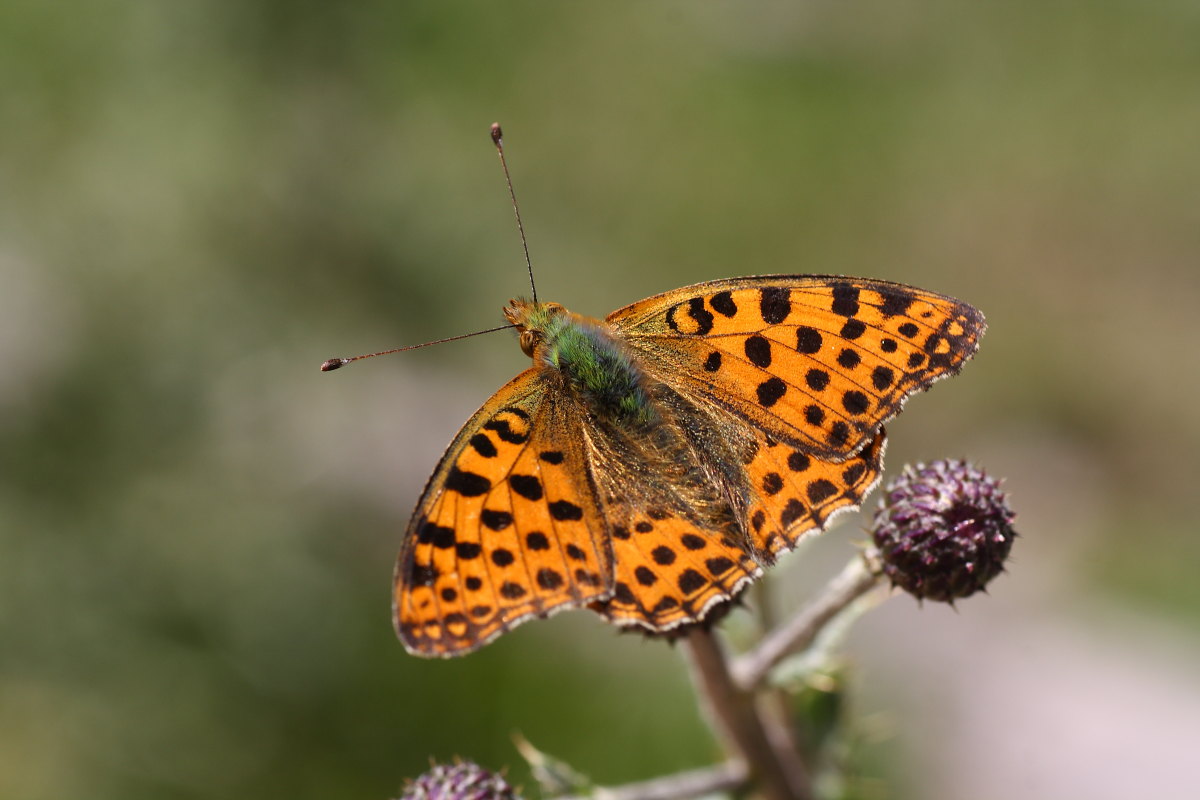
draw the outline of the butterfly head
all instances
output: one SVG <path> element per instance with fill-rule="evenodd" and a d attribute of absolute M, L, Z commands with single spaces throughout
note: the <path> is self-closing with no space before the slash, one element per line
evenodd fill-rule
<path fill-rule="evenodd" d="M 503 311 L 504 318 L 518 329 L 521 350 L 532 359 L 538 346 L 546 337 L 547 329 L 556 321 L 569 313 L 561 304 L 550 302 L 544 303 L 517 298 L 510 301 Z"/>

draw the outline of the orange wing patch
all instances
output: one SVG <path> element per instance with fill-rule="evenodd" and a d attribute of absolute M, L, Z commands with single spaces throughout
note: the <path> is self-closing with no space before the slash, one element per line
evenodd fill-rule
<path fill-rule="evenodd" d="M 761 569 L 732 534 L 704 530 L 681 516 L 653 508 L 629 517 L 627 523 L 611 527 L 615 571 L 612 598 L 592 605 L 593 609 L 613 622 L 626 625 L 636 624 L 660 633 L 702 619 L 713 606 L 736 595 L 747 583 L 761 574 Z"/>
<path fill-rule="evenodd" d="M 872 439 L 879 426 L 898 413 L 908 395 L 958 371 L 976 349 L 985 324 L 978 310 L 951 298 L 889 282 L 822 276 L 768 276 L 717 281 L 666 293 L 616 311 L 607 319 L 633 347 L 643 352 L 659 380 L 687 387 L 747 420 L 751 425 L 817 456 L 839 460 L 855 452 Z"/>
<path fill-rule="evenodd" d="M 879 481 L 886 441 L 882 427 L 870 444 L 840 464 L 824 460 L 780 442 L 759 431 L 757 440 L 758 448 L 746 468 L 749 483 L 756 495 L 746 511 L 746 529 L 761 559 L 770 564 L 779 554 L 791 550 L 806 532 L 823 529 L 837 512 L 854 510 Z"/>
<path fill-rule="evenodd" d="M 589 491 L 571 476 L 587 474 L 578 449 L 553 446 L 541 434 L 554 427 L 555 405 L 540 388 L 536 371 L 530 369 L 501 390 L 461 430 L 429 484 L 410 524 L 396 570 L 394 610 L 397 631 L 409 651 L 426 656 L 454 656 L 473 650 L 529 618 L 608 596 L 612 561 L 603 534 L 605 527 Z"/>

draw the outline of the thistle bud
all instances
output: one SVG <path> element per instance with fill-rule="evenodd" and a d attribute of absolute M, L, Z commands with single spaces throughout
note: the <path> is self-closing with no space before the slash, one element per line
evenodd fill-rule
<path fill-rule="evenodd" d="M 451 765 L 434 765 L 431 769 L 414 780 L 409 781 L 399 800 L 521 800 L 515 790 L 498 774 L 492 773 L 471 762 L 461 762 Z"/>
<path fill-rule="evenodd" d="M 1015 516 L 998 481 L 963 460 L 939 460 L 927 465 L 906 466 L 902 473 L 889 483 L 874 520 L 873 538 L 882 558 L 884 574 L 896 585 L 919 599 L 949 602 L 972 595 L 1002 571 L 1016 534 L 1011 524 Z"/>

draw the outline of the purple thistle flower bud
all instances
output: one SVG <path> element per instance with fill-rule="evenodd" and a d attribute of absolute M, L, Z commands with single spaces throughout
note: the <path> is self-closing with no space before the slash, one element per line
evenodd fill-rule
<path fill-rule="evenodd" d="M 409 781 L 399 800 L 520 800 L 520 795 L 498 774 L 490 772 L 471 762 L 460 762 L 452 765 L 436 765 L 414 780 Z"/>
<path fill-rule="evenodd" d="M 908 466 L 889 483 L 875 516 L 873 538 L 882 558 L 884 574 L 896 585 L 918 598 L 950 603 L 984 588 L 1002 569 L 1016 535 L 1011 523 L 1016 515 L 1009 507 L 999 482 L 963 460 L 939 460 L 927 465 Z"/>

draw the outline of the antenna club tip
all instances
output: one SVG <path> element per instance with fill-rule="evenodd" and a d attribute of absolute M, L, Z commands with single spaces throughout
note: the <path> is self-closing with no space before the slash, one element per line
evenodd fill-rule
<path fill-rule="evenodd" d="M 326 361 L 321 365 L 320 370 L 323 372 L 328 372 L 339 368 L 347 364 L 351 360 L 344 358 L 333 358 Z"/>
<path fill-rule="evenodd" d="M 501 126 L 499 122 L 497 122 L 492 124 L 490 131 L 493 142 L 499 147 L 502 143 L 502 139 L 503 135 Z"/>

